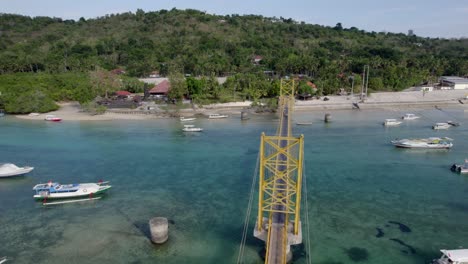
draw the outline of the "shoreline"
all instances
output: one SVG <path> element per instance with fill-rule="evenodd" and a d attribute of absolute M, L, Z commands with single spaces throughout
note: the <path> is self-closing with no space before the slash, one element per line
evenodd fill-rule
<path fill-rule="evenodd" d="M 412 108 L 431 108 L 436 106 L 453 107 L 463 108 L 468 110 L 468 90 L 440 90 L 423 94 L 419 91 L 413 92 L 391 92 L 373 93 L 363 101 L 358 97 L 346 96 L 326 96 L 329 100 L 325 101 L 316 99 L 305 101 L 296 100 L 294 107 L 296 111 L 304 112 L 309 111 L 319 111 L 350 110 L 354 109 L 357 104 L 361 110 L 401 108 L 411 109 Z M 194 108 L 182 109 L 177 113 L 166 112 L 162 111 L 158 112 L 152 112 L 130 109 L 111 109 L 100 115 L 91 115 L 81 111 L 79 103 L 73 102 L 59 103 L 60 109 L 47 113 L 39 114 L 38 116 L 20 115 L 15 115 L 16 118 L 28 120 L 44 120 L 46 115 L 55 115 L 61 118 L 65 121 L 69 120 L 78 121 L 100 121 L 123 120 L 144 120 L 174 118 L 180 116 L 185 116 L 206 115 L 213 113 L 240 115 L 242 111 L 249 107 L 252 102 L 247 101 L 243 102 L 235 102 L 220 104 L 205 105 L 201 108 L 198 107 Z M 246 111 L 253 111 L 251 108 Z"/>

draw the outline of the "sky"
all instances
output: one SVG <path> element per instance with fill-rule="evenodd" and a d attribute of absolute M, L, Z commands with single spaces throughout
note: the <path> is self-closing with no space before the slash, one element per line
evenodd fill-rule
<path fill-rule="evenodd" d="M 278 17 L 291 18 L 297 21 L 328 26 L 335 26 L 339 21 L 345 28 L 356 27 L 367 31 L 405 33 L 411 28 L 416 35 L 424 37 L 434 37 L 453 38 L 468 37 L 468 0 L 336 0 L 266 0 L 262 1 L 244 0 L 107 0 L 0 0 L 0 13 L 11 13 L 32 16 L 45 16 L 58 17 L 66 19 L 93 18 L 113 13 L 134 12 L 139 9 L 146 11 L 157 11 L 163 9 L 185 9 L 189 8 L 204 11 L 211 14 L 223 15 L 232 14 L 254 14 L 269 17 Z"/>

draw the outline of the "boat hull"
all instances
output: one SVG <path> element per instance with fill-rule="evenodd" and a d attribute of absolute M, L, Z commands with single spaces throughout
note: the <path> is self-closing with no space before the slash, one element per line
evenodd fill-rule
<path fill-rule="evenodd" d="M 449 149 L 453 146 L 450 145 L 444 146 L 429 146 L 431 147 L 425 146 L 412 146 L 397 144 L 393 144 L 395 147 L 400 148 L 417 149 Z"/>

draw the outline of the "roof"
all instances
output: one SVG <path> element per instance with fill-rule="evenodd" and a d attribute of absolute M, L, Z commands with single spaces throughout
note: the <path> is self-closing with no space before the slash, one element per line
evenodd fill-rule
<path fill-rule="evenodd" d="M 116 95 L 121 96 L 127 96 L 131 95 L 131 93 L 127 91 L 116 91 L 116 93 L 115 91 Z"/>
<path fill-rule="evenodd" d="M 150 94 L 167 94 L 170 88 L 170 84 L 169 81 L 165 80 L 158 84 L 150 90 L 149 91 Z"/>
<path fill-rule="evenodd" d="M 443 76 L 440 78 L 442 82 L 443 81 L 450 82 L 456 84 L 468 84 L 468 78 L 459 77 L 455 76 Z"/>
<path fill-rule="evenodd" d="M 313 83 L 309 81 L 308 80 L 307 85 L 313 88 L 316 88 L 316 85 Z"/>
<path fill-rule="evenodd" d="M 455 250 L 441 250 L 441 252 L 447 256 L 453 261 L 457 261 L 459 262 L 464 261 L 468 261 L 468 249 L 459 249 Z"/>

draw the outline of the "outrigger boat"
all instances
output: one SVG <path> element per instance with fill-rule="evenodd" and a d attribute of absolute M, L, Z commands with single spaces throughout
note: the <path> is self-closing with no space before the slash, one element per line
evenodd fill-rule
<path fill-rule="evenodd" d="M 100 199 L 100 197 L 93 197 L 93 196 L 101 194 L 111 188 L 111 186 L 106 184 L 110 183 L 109 182 L 87 183 L 71 184 L 67 184 L 63 185 L 56 182 L 51 182 L 38 184 L 33 187 L 33 190 L 37 193 L 32 197 L 38 200 L 44 200 L 43 204 L 57 204 L 75 202 L 89 200 L 93 200 Z M 50 203 L 45 202 L 49 199 L 57 199 L 80 198 L 88 197 L 84 199 Z"/>

